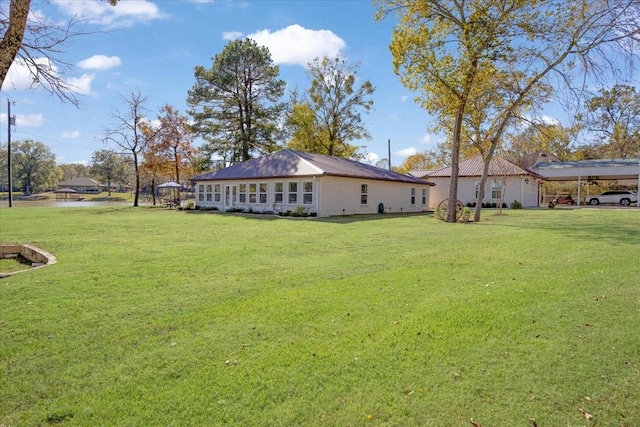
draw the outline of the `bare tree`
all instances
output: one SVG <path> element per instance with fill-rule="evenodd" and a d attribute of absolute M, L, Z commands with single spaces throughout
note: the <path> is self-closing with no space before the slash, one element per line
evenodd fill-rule
<path fill-rule="evenodd" d="M 146 115 L 147 111 L 145 106 L 149 99 L 138 91 L 137 93 L 132 92 L 128 97 L 121 95 L 122 100 L 126 103 L 127 109 L 124 111 L 117 110 L 111 115 L 114 122 L 113 126 L 105 131 L 105 142 L 114 144 L 132 156 L 133 165 L 135 177 L 135 190 L 134 207 L 139 206 L 140 178 L 140 158 L 147 146 L 149 141 L 153 136 L 147 135 L 143 132 L 142 127 L 148 120 Z"/>

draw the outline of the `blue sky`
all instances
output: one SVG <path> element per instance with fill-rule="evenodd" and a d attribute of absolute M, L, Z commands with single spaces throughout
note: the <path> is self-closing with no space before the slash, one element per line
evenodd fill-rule
<path fill-rule="evenodd" d="M 6 98 L 12 99 L 11 114 L 17 116 L 17 126 L 12 132 L 12 140 L 31 139 L 45 143 L 56 156 L 59 163 L 89 162 L 94 151 L 105 148 L 102 142 L 105 130 L 113 122 L 112 115 L 116 109 L 127 109 L 120 97 L 138 91 L 149 97 L 150 118 L 155 118 L 161 105 L 170 104 L 186 115 L 186 94 L 195 82 L 193 70 L 196 65 L 211 66 L 211 58 L 221 52 L 230 39 L 250 36 L 269 48 L 289 89 L 307 89 L 310 83 L 304 68 L 314 57 L 343 55 L 352 63 L 360 62 L 359 78 L 371 81 L 375 87 L 373 111 L 363 116 L 366 126 L 372 134 L 372 140 L 354 141 L 355 145 L 364 145 L 371 161 L 387 157 L 389 138 L 392 146 L 392 163 L 398 165 L 410 154 L 435 147 L 437 140 L 428 134 L 429 116 L 412 100 L 414 96 L 403 87 L 393 72 L 392 59 L 388 49 L 393 21 L 376 22 L 373 18 L 375 9 L 369 0 L 300 1 L 292 0 L 143 1 L 123 0 L 114 8 L 100 1 L 58 0 L 49 3 L 34 0 L 32 10 L 53 21 L 68 21 L 74 16 L 86 22 L 84 31 L 94 33 L 76 38 L 56 57 L 73 65 L 73 69 L 61 75 L 77 87 L 80 109 L 61 102 L 42 89 L 29 88 L 31 81 L 23 68 L 14 63 L 3 86 L 0 101 L 1 123 L 0 142 L 6 144 Z"/>
<path fill-rule="evenodd" d="M 118 109 L 127 109 L 121 97 L 138 91 L 147 96 L 150 119 L 155 119 L 161 106 L 168 104 L 187 114 L 186 94 L 195 82 L 193 71 L 196 64 L 211 68 L 211 58 L 222 51 L 230 39 L 249 36 L 270 49 L 274 62 L 280 65 L 280 77 L 288 83 L 288 89 L 307 89 L 310 84 L 304 68 L 314 57 L 342 55 L 353 63 L 360 63 L 359 78 L 370 81 L 375 87 L 373 111 L 362 117 L 372 136 L 371 141 L 351 141 L 363 146 L 371 162 L 388 156 L 387 140 L 391 139 L 392 165 L 400 165 L 408 155 L 434 148 L 442 138 L 427 132 L 432 120 L 413 100 L 415 95 L 404 88 L 393 71 L 392 58 L 388 48 L 394 23 L 390 18 L 380 23 L 373 20 L 375 9 L 370 0 L 198 0 L 122 0 L 115 8 L 102 1 L 62 0 L 32 0 L 32 11 L 51 22 L 67 22 L 74 17 L 83 21 L 84 31 L 93 33 L 73 39 L 56 57 L 72 65 L 72 69 L 60 75 L 76 86 L 81 108 L 62 103 L 41 88 L 30 88 L 32 82 L 24 68 L 14 63 L 3 86 L 0 101 L 0 143 L 6 144 L 6 121 L 7 97 L 12 100 L 11 114 L 17 116 L 17 126 L 12 132 L 12 140 L 31 139 L 45 143 L 56 156 L 59 163 L 89 162 L 94 151 L 107 148 L 102 142 L 105 130 L 113 123 L 112 115 Z"/>

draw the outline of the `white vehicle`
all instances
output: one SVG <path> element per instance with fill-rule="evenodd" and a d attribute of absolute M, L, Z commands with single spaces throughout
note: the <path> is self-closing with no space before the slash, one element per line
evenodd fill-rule
<path fill-rule="evenodd" d="M 607 204 L 619 204 L 624 206 L 628 206 L 632 203 L 637 203 L 638 199 L 638 195 L 635 191 L 627 190 L 613 190 L 611 191 L 607 191 L 597 196 L 592 196 L 588 198 L 588 202 L 590 205 Z"/>

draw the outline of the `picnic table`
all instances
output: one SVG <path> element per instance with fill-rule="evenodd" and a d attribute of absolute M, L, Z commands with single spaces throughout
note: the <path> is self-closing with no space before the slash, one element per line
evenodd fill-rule
<path fill-rule="evenodd" d="M 163 200 L 161 201 L 164 208 L 171 209 L 177 208 L 175 207 L 179 205 L 179 201 L 171 199 L 167 199 L 169 200 Z"/>

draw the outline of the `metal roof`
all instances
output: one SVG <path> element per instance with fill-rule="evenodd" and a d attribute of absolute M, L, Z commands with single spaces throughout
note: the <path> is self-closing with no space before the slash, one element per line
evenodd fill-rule
<path fill-rule="evenodd" d="M 535 176 L 536 174 L 521 168 L 498 156 L 494 156 L 491 161 L 489 171 L 489 176 L 523 176 L 528 175 Z M 484 165 L 484 159 L 480 155 L 459 162 L 459 177 L 467 177 L 482 176 Z M 450 177 L 452 173 L 451 165 L 434 171 L 411 171 L 412 176 L 420 176 L 425 178 L 442 177 Z"/>
<path fill-rule="evenodd" d="M 634 179 L 639 178 L 640 172 L 640 158 L 621 158 L 619 159 L 597 159 L 577 161 L 549 162 L 543 162 L 533 165 L 531 169 L 550 180 L 578 180 L 582 178 L 586 178 L 591 180 L 610 179 Z"/>
<path fill-rule="evenodd" d="M 59 182 L 56 186 L 62 187 L 81 186 L 90 187 L 95 186 L 99 186 L 99 183 L 92 179 L 88 177 L 78 177 L 67 181 Z"/>
<path fill-rule="evenodd" d="M 320 176 L 336 176 L 411 183 L 422 185 L 435 185 L 422 179 L 402 174 L 344 158 L 303 152 L 287 149 L 283 150 L 250 160 L 219 170 L 195 176 L 190 180 L 195 181 L 255 179 Z"/>

